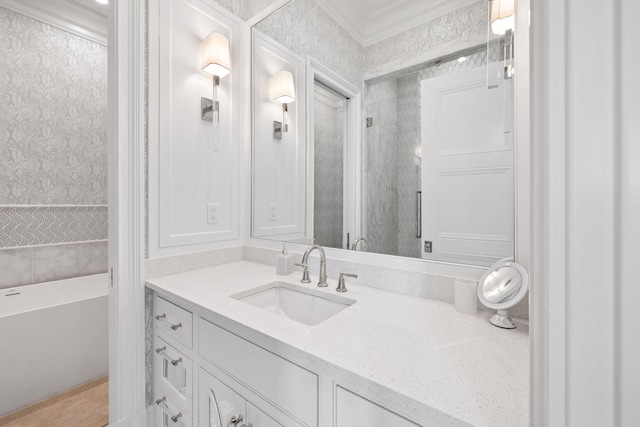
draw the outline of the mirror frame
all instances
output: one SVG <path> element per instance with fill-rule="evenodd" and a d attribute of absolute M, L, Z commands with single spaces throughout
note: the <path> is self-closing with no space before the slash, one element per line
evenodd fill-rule
<path fill-rule="evenodd" d="M 531 225 L 531 202 L 535 197 L 532 191 L 531 166 L 531 109 L 530 105 L 531 83 L 530 61 L 531 49 L 530 0 L 515 0 L 515 19 L 514 58 L 516 73 L 514 77 L 514 94 L 515 188 L 515 242 L 514 255 L 515 261 L 523 266 L 527 271 L 531 271 Z M 343 261 L 437 275 L 479 280 L 488 267 L 452 263 L 333 248 L 324 248 L 327 258 Z M 278 250 L 283 242 L 253 237 L 251 233 L 252 227 L 253 190 L 251 186 L 252 176 L 248 177 L 248 210 L 246 214 L 247 246 L 267 249 Z M 252 31 L 253 27 L 294 0 L 279 0 L 259 14 L 247 21 L 246 40 L 248 40 L 247 57 L 252 58 Z M 251 119 L 247 126 L 252 129 L 253 116 L 252 89 L 253 76 L 248 72 L 246 96 L 248 103 L 248 115 Z M 302 254 L 309 245 L 295 243 L 288 243 L 289 252 Z M 247 155 L 250 159 L 253 148 L 253 133 L 249 131 Z M 248 173 L 253 174 L 253 164 L 250 160 Z M 366 76 L 370 79 L 377 76 Z"/>

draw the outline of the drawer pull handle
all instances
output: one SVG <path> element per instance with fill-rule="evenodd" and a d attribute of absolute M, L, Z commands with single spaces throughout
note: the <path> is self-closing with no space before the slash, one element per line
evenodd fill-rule
<path fill-rule="evenodd" d="M 236 415 L 232 417 L 229 422 L 229 425 L 237 426 L 237 424 L 244 420 L 242 415 Z"/>
<path fill-rule="evenodd" d="M 167 317 L 166 314 L 161 314 L 163 315 L 156 315 L 155 318 L 156 320 L 161 321 L 167 321 L 166 318 Z M 177 323 L 179 324 L 174 324 L 170 325 L 170 328 L 175 331 L 177 329 L 182 327 L 182 323 Z"/>
<path fill-rule="evenodd" d="M 155 401 L 157 405 L 161 405 L 164 409 L 164 410 L 168 412 L 169 410 L 168 406 L 166 404 L 166 396 L 161 397 L 163 398 L 158 399 Z M 181 418 L 183 413 L 179 412 L 178 414 L 171 416 L 170 415 L 171 420 L 175 423 L 177 423 L 180 417 Z"/>
<path fill-rule="evenodd" d="M 166 346 L 164 346 L 155 349 L 156 353 L 160 354 L 166 359 L 170 361 L 173 366 L 177 366 L 181 361 L 182 363 L 182 359 L 181 357 L 177 359 L 171 359 L 166 353 Z"/>

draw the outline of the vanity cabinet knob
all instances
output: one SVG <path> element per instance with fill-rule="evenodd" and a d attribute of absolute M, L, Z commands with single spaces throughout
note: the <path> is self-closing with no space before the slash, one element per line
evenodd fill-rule
<path fill-rule="evenodd" d="M 175 423 L 177 423 L 179 418 L 183 417 L 182 416 L 182 414 L 180 411 L 179 413 L 173 416 L 171 416 L 171 420 Z"/>
<path fill-rule="evenodd" d="M 175 324 L 170 326 L 173 331 L 174 329 L 174 331 L 181 327 L 182 327 L 182 323 L 177 323 L 179 324 Z"/>
<path fill-rule="evenodd" d="M 156 405 L 160 405 L 162 403 L 166 401 L 166 396 L 162 396 L 164 397 L 158 399 L 155 401 Z"/>
<path fill-rule="evenodd" d="M 155 319 L 159 321 L 166 319 L 166 314 L 161 314 L 163 315 L 157 315 L 156 314 Z"/>
<path fill-rule="evenodd" d="M 229 423 L 230 427 L 231 425 L 235 426 L 242 421 L 243 421 L 243 416 L 241 415 L 235 415 L 230 419 Z"/>

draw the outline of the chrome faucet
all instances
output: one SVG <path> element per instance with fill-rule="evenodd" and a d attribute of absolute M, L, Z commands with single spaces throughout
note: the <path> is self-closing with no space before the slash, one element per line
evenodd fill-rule
<path fill-rule="evenodd" d="M 303 283 L 310 283 L 309 275 L 308 270 L 308 258 L 310 254 L 314 249 L 318 250 L 320 258 L 320 269 L 318 287 L 327 287 L 326 264 L 326 260 L 324 251 L 322 247 L 318 245 L 311 245 L 305 252 L 302 259 L 302 263 L 297 265 L 303 267 L 303 277 L 301 281 Z"/>
<path fill-rule="evenodd" d="M 361 238 L 357 238 L 352 245 L 351 250 L 356 250 L 359 242 L 362 242 L 362 250 L 365 251 L 368 249 L 368 245 L 367 240 L 363 237 L 359 237 Z"/>

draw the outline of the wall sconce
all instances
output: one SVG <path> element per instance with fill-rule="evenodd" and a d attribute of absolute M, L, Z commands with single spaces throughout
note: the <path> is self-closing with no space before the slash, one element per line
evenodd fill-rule
<path fill-rule="evenodd" d="M 286 70 L 282 70 L 273 75 L 272 82 L 272 99 L 276 102 L 282 103 L 283 115 L 283 122 L 273 121 L 273 139 L 282 140 L 283 136 L 283 132 L 288 132 L 288 126 L 285 121 L 286 115 L 288 108 L 287 104 L 295 101 L 295 86 L 292 73 Z"/>
<path fill-rule="evenodd" d="M 488 4 L 487 54 L 487 88 L 498 88 L 500 78 L 508 79 L 512 78 L 514 73 L 513 60 L 513 33 L 515 21 L 514 10 L 514 0 L 491 0 Z M 496 68 L 491 62 L 491 52 L 502 47 L 503 66 Z"/>
<path fill-rule="evenodd" d="M 212 75 L 213 83 L 213 99 L 202 97 L 201 102 L 202 111 L 200 119 L 212 122 L 215 114 L 216 118 L 215 122 L 219 122 L 219 102 L 217 98 L 217 87 L 219 86 L 220 78 L 224 77 L 230 73 L 230 55 L 229 42 L 228 38 L 221 34 L 213 31 L 204 41 L 203 50 L 204 56 L 202 70 Z"/>

